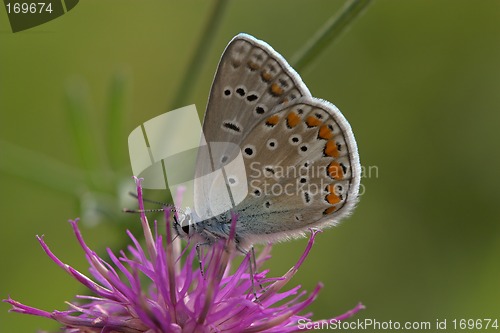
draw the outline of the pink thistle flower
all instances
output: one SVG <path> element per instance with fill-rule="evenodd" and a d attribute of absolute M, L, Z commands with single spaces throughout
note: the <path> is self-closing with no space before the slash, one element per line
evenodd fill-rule
<path fill-rule="evenodd" d="M 365 307 L 361 304 L 341 316 L 314 322 L 310 319 L 312 314 L 300 315 L 316 298 L 321 288 L 320 283 L 309 295 L 298 286 L 286 291 L 281 291 L 298 270 L 312 248 L 317 233 L 314 229 L 304 252 L 295 265 L 283 277 L 267 277 L 268 270 L 249 275 L 251 262 L 250 252 L 246 254 L 240 265 L 231 273 L 231 264 L 235 254 L 234 238 L 217 242 L 199 260 L 195 246 L 188 247 L 181 253 L 178 239 L 172 240 L 169 213 L 166 209 L 166 238 L 158 232 L 156 221 L 154 237 L 144 213 L 140 215 L 145 237 L 145 249 L 129 231 L 126 231 L 133 244 L 128 247 L 129 255 L 121 251 L 119 257 L 109 249 L 107 250 L 111 263 L 106 262 L 86 245 L 77 224 L 78 220 L 70 221 L 75 235 L 87 258 L 93 280 L 60 260 L 51 251 L 42 237 L 37 237 L 44 251 L 56 264 L 90 290 L 92 296 L 80 295 L 75 296 L 83 303 L 68 303 L 70 310 L 49 312 L 25 305 L 9 297 L 4 301 L 13 305 L 10 311 L 50 318 L 62 324 L 61 332 L 72 333 L 116 333 L 217 332 L 290 332 L 305 331 L 317 324 L 345 320 Z M 256 260 L 257 269 L 270 257 L 271 245 L 264 248 Z M 143 208 L 141 184 L 137 179 L 139 207 Z M 201 260 L 202 271 L 197 261 Z M 233 229 L 237 218 L 233 218 Z"/>

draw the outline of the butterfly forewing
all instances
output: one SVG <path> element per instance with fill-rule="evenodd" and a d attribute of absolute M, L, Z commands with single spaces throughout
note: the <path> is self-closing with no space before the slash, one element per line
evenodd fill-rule
<path fill-rule="evenodd" d="M 243 139 L 250 129 L 281 105 L 285 105 L 302 96 L 310 96 L 309 91 L 296 72 L 288 64 L 285 59 L 266 43 L 245 34 L 238 34 L 227 46 L 221 58 L 212 86 L 203 123 L 203 135 L 210 148 L 211 143 L 228 143 L 226 150 L 227 154 L 215 156 L 204 154 L 204 158 L 199 156 L 196 170 L 195 193 L 196 210 L 200 216 L 204 217 L 212 215 L 213 205 L 208 201 L 212 195 L 213 179 L 205 176 L 220 169 L 225 163 L 221 160 L 231 160 L 236 155 Z"/>
<path fill-rule="evenodd" d="M 218 67 L 211 90 L 203 125 L 203 129 L 207 142 L 230 142 L 239 143 L 246 132 L 281 104 L 288 103 L 302 96 L 310 96 L 309 91 L 298 75 L 277 52 L 265 43 L 245 34 L 240 34 L 230 42 L 223 54 Z"/>

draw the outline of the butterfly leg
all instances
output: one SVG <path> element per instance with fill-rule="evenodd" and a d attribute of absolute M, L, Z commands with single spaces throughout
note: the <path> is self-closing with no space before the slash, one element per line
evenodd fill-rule
<path fill-rule="evenodd" d="M 250 250 L 251 251 L 247 251 L 237 246 L 238 251 L 242 252 L 245 256 L 246 255 L 250 254 L 249 271 L 252 289 L 253 294 L 254 296 L 254 300 L 255 302 L 259 302 L 255 285 L 255 277 L 257 270 L 257 266 L 255 252 L 253 245 Z M 259 287 L 261 291 L 263 288 L 262 283 L 261 285 L 259 281 Z"/>
<path fill-rule="evenodd" d="M 197 256 L 199 264 L 201 275 L 205 278 L 204 272 L 203 263 L 201 259 L 202 258 L 201 247 L 204 246 L 209 246 L 212 244 L 207 242 L 208 243 L 198 243 L 196 244 L 196 248 Z"/>

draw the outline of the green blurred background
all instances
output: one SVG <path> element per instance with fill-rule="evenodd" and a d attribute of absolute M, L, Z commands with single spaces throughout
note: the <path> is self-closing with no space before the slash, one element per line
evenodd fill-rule
<path fill-rule="evenodd" d="M 363 179 L 364 194 L 354 214 L 339 227 L 320 234 L 310 256 L 292 282 L 311 291 L 319 280 L 326 285 L 311 308 L 315 319 L 328 318 L 352 308 L 360 300 L 368 308 L 357 316 L 384 321 L 429 321 L 435 324 L 436 319 L 500 318 L 500 152 L 500 1 L 376 0 L 339 40 L 328 48 L 300 73 L 314 96 L 330 100 L 342 110 L 354 129 L 363 166 L 378 169 Z M 213 1 L 109 1 L 85 0 L 64 16 L 33 29 L 12 34 L 4 8 L 0 9 L 0 224 L 0 298 L 11 297 L 44 310 L 65 309 L 65 302 L 84 290 L 44 255 L 34 236 L 45 233 L 45 239 L 62 260 L 85 272 L 87 265 L 66 220 L 82 215 L 82 228 L 89 245 L 99 251 L 123 246 L 124 229 L 137 222 L 119 211 L 128 202 L 115 200 L 131 185 L 126 135 L 142 122 L 171 109 L 190 58 L 203 34 Z M 199 112 L 204 112 L 211 81 L 220 55 L 228 41 L 236 34 L 243 31 L 265 40 L 288 60 L 345 2 L 328 0 L 280 1 L 230 1 L 220 19 L 213 41 L 207 47 L 198 83 L 192 83 L 186 104 L 196 104 Z M 57 324 L 46 319 L 7 313 L 8 303 L 0 303 L 0 332 L 33 332 L 39 329 L 56 330 Z M 303 252 L 306 239 L 275 245 L 271 262 L 273 276 L 284 274 Z M 68 111 L 81 108 L 78 125 L 88 119 L 90 129 L 80 128 L 94 140 L 89 148 L 95 161 L 82 161 L 75 144 L 75 131 Z M 106 125 L 108 110 L 125 110 L 113 119 L 124 130 L 113 132 L 111 149 L 105 150 L 111 126 Z M 97 220 L 93 203 L 104 205 L 111 214 Z M 83 186 L 85 178 L 94 180 L 95 188 Z M 82 174 L 85 165 L 94 171 Z"/>

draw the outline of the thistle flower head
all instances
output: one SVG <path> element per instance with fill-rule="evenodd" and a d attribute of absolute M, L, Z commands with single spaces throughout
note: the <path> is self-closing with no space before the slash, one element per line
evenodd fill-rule
<path fill-rule="evenodd" d="M 211 332 L 293 332 L 305 330 L 298 323 L 310 322 L 310 324 L 346 319 L 364 307 L 360 304 L 345 314 L 335 318 L 311 322 L 311 314 L 300 315 L 317 296 L 321 287 L 320 283 L 309 295 L 298 286 L 285 291 L 283 289 L 297 271 L 311 250 L 317 231 L 313 231 L 304 252 L 297 262 L 285 275 L 278 277 L 268 277 L 269 270 L 257 271 L 268 258 L 272 246 L 265 247 L 256 259 L 256 270 L 252 268 L 251 252 L 246 254 L 237 268 L 231 269 L 234 256 L 234 237 L 218 242 L 197 257 L 196 246 L 188 246 L 182 253 L 178 238 L 173 240 L 169 220 L 169 211 L 165 209 L 166 233 L 162 236 L 155 221 L 154 235 L 143 212 L 140 216 L 145 238 L 144 246 L 128 231 L 132 244 L 128 248 L 128 254 L 122 251 L 117 255 L 108 248 L 109 262 L 100 257 L 86 245 L 77 224 L 78 220 L 70 221 L 75 235 L 87 258 L 91 278 L 64 263 L 53 254 L 42 237 L 37 237 L 45 253 L 59 266 L 88 289 L 90 295 L 76 295 L 78 302 L 68 303 L 69 310 L 49 312 L 25 305 L 11 298 L 4 300 L 12 305 L 11 311 L 50 318 L 62 324 L 61 332 L 72 333 L 122 333 Z M 139 206 L 143 210 L 142 192 L 139 179 L 137 182 Z M 234 228 L 236 218 L 232 218 Z"/>

